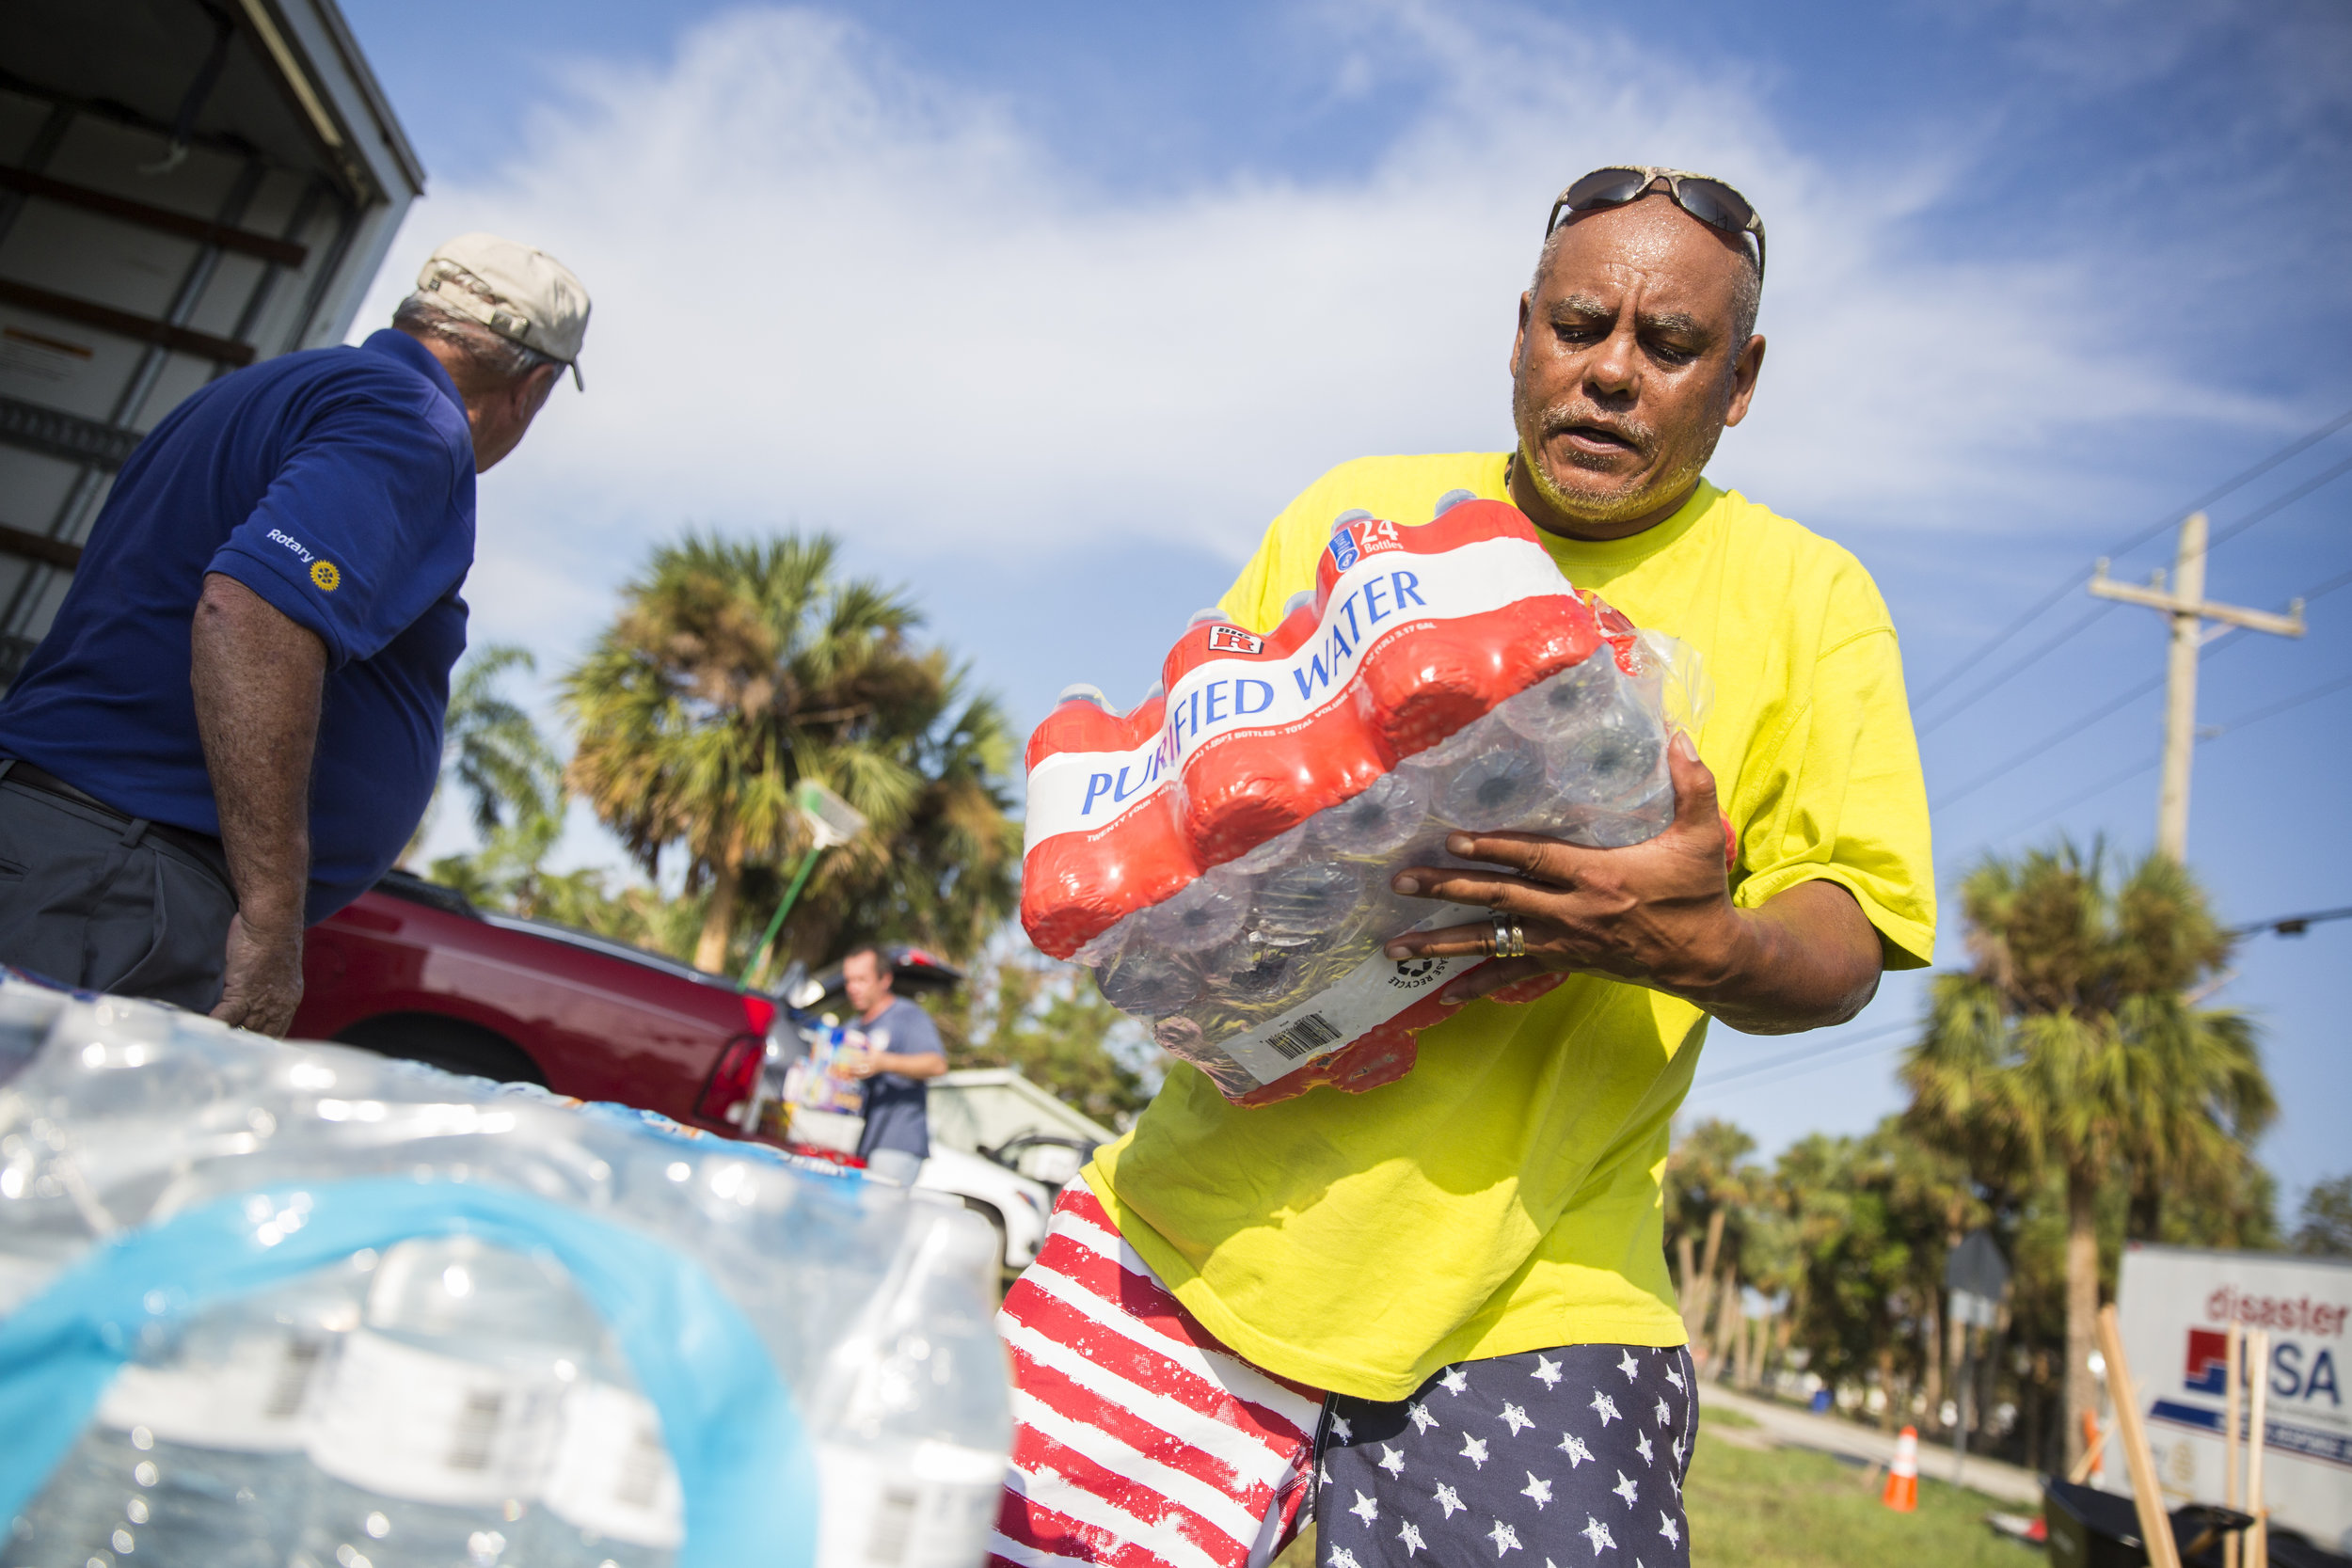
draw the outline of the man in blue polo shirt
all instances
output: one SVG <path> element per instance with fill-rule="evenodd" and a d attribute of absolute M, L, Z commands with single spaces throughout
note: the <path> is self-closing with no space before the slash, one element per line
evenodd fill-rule
<path fill-rule="evenodd" d="M 0 961 L 84 986 L 173 1002 L 269 1034 L 285 1031 L 301 995 L 301 932 L 368 888 L 392 863 L 421 817 L 439 771 L 449 673 L 465 646 L 463 585 L 474 557 L 475 478 L 518 444 L 564 366 L 575 377 L 590 304 L 579 278 L 545 253 L 487 234 L 469 234 L 437 250 L 392 323 L 361 344 L 290 355 L 242 370 L 188 397 L 147 436 L 119 473 L 54 626 L 0 705 Z"/>

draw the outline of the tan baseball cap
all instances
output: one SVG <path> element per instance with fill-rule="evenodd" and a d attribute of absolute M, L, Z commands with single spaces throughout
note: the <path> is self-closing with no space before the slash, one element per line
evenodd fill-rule
<path fill-rule="evenodd" d="M 589 295 L 578 277 L 548 253 L 487 232 L 473 232 L 446 241 L 429 258 L 417 278 L 418 292 L 507 338 L 572 368 L 576 384 L 585 390 L 578 361 L 591 309 Z"/>

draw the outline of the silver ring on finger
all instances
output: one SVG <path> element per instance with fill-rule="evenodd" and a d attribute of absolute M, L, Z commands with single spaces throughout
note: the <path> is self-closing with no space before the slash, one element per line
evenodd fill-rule
<path fill-rule="evenodd" d="M 1486 942 L 1487 950 L 1490 957 L 1509 957 L 1514 927 L 1504 916 L 1497 914 L 1492 917 L 1492 928 Z"/>
<path fill-rule="evenodd" d="M 1508 950 L 1504 956 L 1514 958 L 1524 958 L 1527 952 L 1522 927 L 1515 922 L 1510 927 Z"/>

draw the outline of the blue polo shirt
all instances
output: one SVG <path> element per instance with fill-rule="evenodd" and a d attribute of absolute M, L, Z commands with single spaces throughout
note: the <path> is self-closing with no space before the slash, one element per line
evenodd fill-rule
<path fill-rule="evenodd" d="M 358 896 L 390 866 L 420 820 L 439 771 L 450 670 L 464 649 L 467 608 L 459 594 L 473 558 L 475 517 L 473 451 L 463 404 L 448 373 L 418 341 L 385 329 L 359 345 L 310 351 L 264 361 L 215 381 L 180 404 L 139 445 L 118 477 L 52 628 L 0 704 L 0 753 L 29 761 L 127 814 L 212 835 L 220 831 L 190 690 L 192 616 L 208 572 L 230 576 L 321 639 L 328 655 L 311 795 L 312 869 L 307 913 L 315 922 Z"/>

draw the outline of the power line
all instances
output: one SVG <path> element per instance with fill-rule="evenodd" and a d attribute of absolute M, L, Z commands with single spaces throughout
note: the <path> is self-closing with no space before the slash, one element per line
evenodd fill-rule
<path fill-rule="evenodd" d="M 2160 673 L 2078 719 L 2073 720 L 2013 756 L 1931 803 L 1933 809 L 1943 809 L 2043 754 L 2053 746 L 2078 735 L 2091 725 L 2163 686 L 2166 676 Z"/>
<path fill-rule="evenodd" d="M 2217 726 L 2209 734 L 2201 736 L 2201 739 L 2215 738 L 2234 729 L 2244 727 L 2317 700 L 2352 685 L 2352 675 L 2346 675 L 2243 716 L 2233 721 Z"/>
<path fill-rule="evenodd" d="M 2150 752 L 2142 760 L 2127 768 L 2071 796 L 2057 805 L 2046 809 L 2041 816 L 2004 830 L 1991 837 L 1987 842 L 1997 843 L 2041 827 L 2074 806 L 2131 779 L 2154 769 L 2162 760 L 2160 752 Z"/>
<path fill-rule="evenodd" d="M 2112 601 L 2102 601 L 2073 625 L 2003 669 L 2000 673 L 1972 690 L 1939 716 L 1921 724 L 1917 733 L 1924 736 L 1939 728 L 2019 673 L 2087 629 L 2114 608 Z"/>
<path fill-rule="evenodd" d="M 2352 458 L 2347 458 L 2329 469 L 2265 503 L 2212 537 L 2207 546 L 2208 551 L 2307 496 L 2352 469 Z"/>
<path fill-rule="evenodd" d="M 2200 736 L 2200 740 L 2214 739 L 2352 687 L 2352 675 L 2346 675 L 2225 722 Z M 1992 835 L 1988 842 L 1996 843 L 2042 826 L 2074 805 L 2156 767 L 2160 757 L 2153 753 L 2131 768 L 2080 792 L 2031 820 Z M 2347 573 L 2344 579 L 2352 582 L 2352 573 Z"/>
<path fill-rule="evenodd" d="M 1862 1045 L 1911 1031 L 1915 1025 L 1904 1022 L 1885 1026 L 1859 1036 L 1839 1037 L 1756 1063 L 1745 1064 L 1701 1083 L 1695 1083 L 1690 1092 L 1692 1096 L 1712 1091 L 1726 1085 L 1782 1068 L 1828 1056 Z"/>
<path fill-rule="evenodd" d="M 2352 917 L 2352 905 L 2329 910 L 2259 921 L 2231 928 L 2231 935 L 2247 936 L 2273 932 L 2284 936 L 2302 936 L 2309 926 Z"/>
<path fill-rule="evenodd" d="M 1936 716 L 1920 723 L 1917 733 L 1923 736 L 1939 728 L 2089 627 L 2114 607 L 2112 599 L 2096 604 L 2085 616 L 2008 665 Z M 2352 469 L 2352 457 L 2260 507 L 2213 537 L 2205 547 L 2205 553 L 2296 502 Z"/>
<path fill-rule="evenodd" d="M 2181 518 L 2209 505 L 2352 423 L 2352 408 L 2342 414 L 2308 435 L 2281 448 L 2185 505 L 2167 515 L 2162 520 L 2103 552 L 2110 558 L 2121 557 L 2176 525 Z M 1914 698 L 1915 710 L 1930 703 L 1980 659 L 2069 595 L 2090 576 L 2084 573 L 2070 578 L 2001 629 L 1970 651 Z"/>

